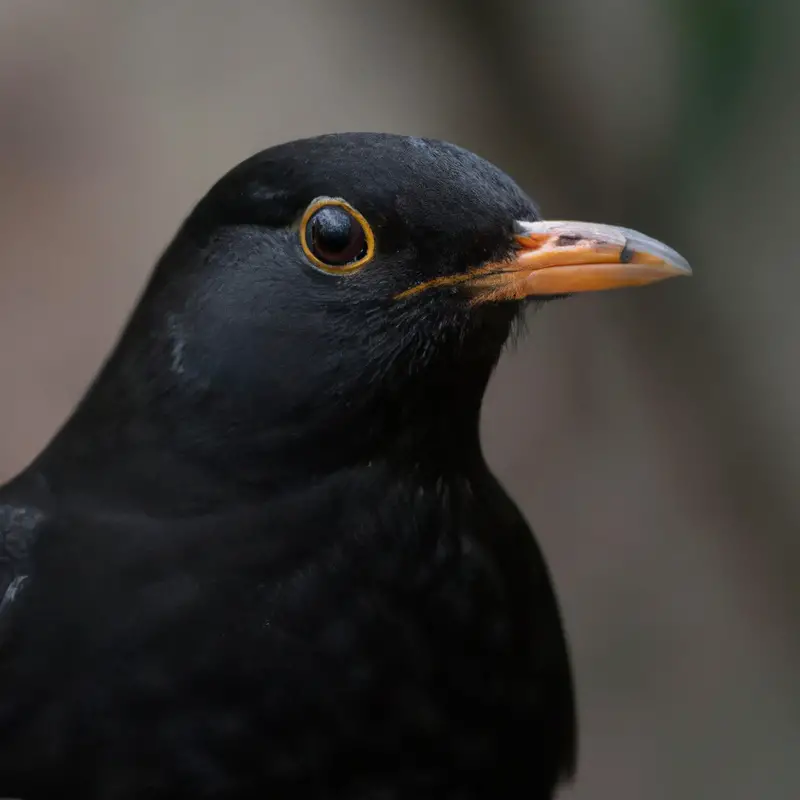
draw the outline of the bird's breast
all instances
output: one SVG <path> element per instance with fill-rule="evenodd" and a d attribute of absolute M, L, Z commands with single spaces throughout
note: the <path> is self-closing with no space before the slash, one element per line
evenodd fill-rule
<path fill-rule="evenodd" d="M 528 646 L 530 615 L 515 602 L 515 580 L 494 548 L 505 522 L 491 508 L 473 504 L 473 488 L 460 493 L 395 481 L 380 488 L 357 484 L 351 496 L 345 487 L 200 525 L 160 525 L 149 531 L 118 532 L 116 541 L 86 526 L 80 562 L 70 583 L 64 577 L 65 560 L 78 557 L 71 548 L 42 562 L 36 576 L 40 591 L 31 593 L 27 624 L 38 629 L 24 638 L 9 676 L 29 705 L 14 747 L 0 732 L 0 769 L 6 752 L 37 753 L 67 785 L 81 786 L 80 764 L 102 760 L 118 780 L 145 790 L 175 781 L 200 793 L 215 785 L 235 798 L 248 787 L 292 787 L 316 777 L 324 784 L 336 779 L 344 763 L 366 786 L 388 773 L 420 786 L 467 776 L 474 786 L 484 776 L 528 773 L 529 746 L 544 725 L 541 681 Z"/>

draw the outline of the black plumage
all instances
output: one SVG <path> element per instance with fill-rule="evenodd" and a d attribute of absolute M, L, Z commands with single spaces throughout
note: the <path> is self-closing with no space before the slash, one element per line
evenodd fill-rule
<path fill-rule="evenodd" d="M 534 288 L 520 289 L 519 253 L 540 259 L 556 247 L 598 253 L 609 244 L 595 235 L 556 243 L 528 197 L 502 172 L 469 152 L 435 141 L 375 134 L 326 135 L 272 148 L 235 167 L 199 202 L 161 258 L 117 346 L 71 417 L 35 461 L 0 491 L 0 795 L 36 800 L 77 793 L 86 800 L 289 797 L 367 799 L 549 797 L 575 767 L 576 731 L 572 681 L 565 640 L 548 571 L 525 520 L 485 465 L 477 428 L 483 393 L 503 346 Z M 574 282 L 556 281 L 545 294 L 579 291 Z"/>

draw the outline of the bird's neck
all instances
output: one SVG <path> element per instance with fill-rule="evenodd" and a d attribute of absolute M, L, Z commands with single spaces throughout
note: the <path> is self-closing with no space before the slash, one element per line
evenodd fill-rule
<path fill-rule="evenodd" d="M 462 474 L 483 463 L 479 439 L 479 402 L 471 406 L 458 402 L 441 387 L 422 387 L 368 410 L 354 408 L 315 422 L 262 427 L 237 409 L 210 401 L 169 406 L 135 382 L 99 380 L 33 466 L 57 494 L 90 495 L 94 501 L 117 507 L 126 506 L 155 515 L 218 512 L 224 504 L 250 498 L 256 500 L 362 466 L 389 464 L 397 473 L 412 472 L 428 478 Z"/>
<path fill-rule="evenodd" d="M 168 321 L 154 303 L 141 302 L 109 358 L 77 408 L 34 465 L 54 488 L 62 487 L 64 492 L 102 495 L 110 504 L 127 503 L 143 511 L 181 513 L 186 509 L 212 509 L 234 497 L 260 497 L 365 464 L 387 462 L 399 471 L 413 471 L 436 477 L 456 473 L 482 462 L 479 438 L 479 417 L 483 395 L 494 364 L 494 356 L 486 358 L 485 369 L 460 369 L 445 358 L 415 377 L 402 368 L 394 378 L 367 380 L 350 394 L 321 401 L 315 405 L 297 406 L 291 390 L 278 385 L 279 398 L 270 393 L 276 386 L 253 386 L 259 371 L 246 362 L 241 373 L 216 374 L 213 380 L 195 379 L 191 370 L 175 371 L 172 341 L 163 333 Z"/>

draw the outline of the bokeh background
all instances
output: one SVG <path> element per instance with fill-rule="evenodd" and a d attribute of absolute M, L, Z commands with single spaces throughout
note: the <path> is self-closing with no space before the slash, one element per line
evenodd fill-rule
<path fill-rule="evenodd" d="M 497 162 L 535 196 L 548 216 L 626 224 L 664 239 L 690 258 L 696 277 L 638 290 L 587 296 L 545 306 L 531 321 L 529 337 L 505 357 L 489 391 L 484 420 L 486 453 L 536 529 L 558 585 L 576 665 L 582 735 L 580 777 L 564 796 L 584 800 L 800 798 L 800 231 L 800 48 L 800 5 L 789 0 L 410 0 L 406 2 L 250 0 L 1 0 L 0 25 L 0 479 L 23 467 L 65 418 L 113 343 L 155 260 L 190 207 L 221 173 L 253 151 L 287 139 L 333 130 L 386 130 L 451 139 Z"/>

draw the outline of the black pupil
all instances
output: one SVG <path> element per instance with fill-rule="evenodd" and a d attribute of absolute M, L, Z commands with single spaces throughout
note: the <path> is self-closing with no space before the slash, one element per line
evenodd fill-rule
<path fill-rule="evenodd" d="M 314 255 L 324 262 L 338 265 L 342 265 L 357 260 L 365 254 L 365 236 L 360 224 L 345 208 L 330 206 L 321 209 L 312 216 L 308 225 L 310 234 L 309 238 Z"/>

